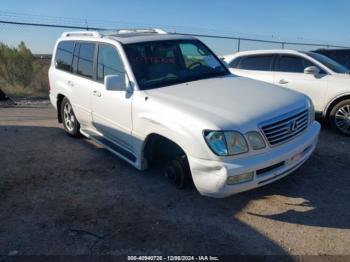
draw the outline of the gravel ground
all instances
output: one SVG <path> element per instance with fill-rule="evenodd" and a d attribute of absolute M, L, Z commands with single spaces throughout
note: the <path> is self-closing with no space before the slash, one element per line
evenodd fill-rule
<path fill-rule="evenodd" d="M 99 146 L 84 138 L 76 139 L 67 136 L 57 122 L 54 110 L 48 103 L 23 104 L 15 107 L 0 108 L 0 254 L 49 255 L 98 255 L 102 254 L 117 255 L 157 255 L 163 254 L 181 255 L 194 254 L 305 255 L 350 255 L 350 170 L 350 138 L 338 135 L 323 126 L 318 148 L 308 162 L 292 175 L 270 185 L 223 199 L 214 199 L 201 196 L 193 187 L 178 191 L 170 185 L 158 170 L 140 172 Z"/>

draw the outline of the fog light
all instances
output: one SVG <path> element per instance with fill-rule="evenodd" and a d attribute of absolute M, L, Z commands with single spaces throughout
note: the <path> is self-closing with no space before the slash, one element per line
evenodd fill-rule
<path fill-rule="evenodd" d="M 227 179 L 227 184 L 230 185 L 246 182 L 253 180 L 254 176 L 254 172 L 247 172 L 249 173 L 238 174 L 240 175 L 229 176 Z"/>

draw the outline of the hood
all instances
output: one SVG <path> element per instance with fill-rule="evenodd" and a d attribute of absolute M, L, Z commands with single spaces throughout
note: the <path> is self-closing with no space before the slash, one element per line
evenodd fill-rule
<path fill-rule="evenodd" d="M 246 78 L 234 76 L 221 77 L 201 80 L 155 89 L 145 91 L 151 100 L 156 101 L 160 105 L 176 111 L 188 120 L 190 118 L 197 122 L 207 124 L 202 128 L 217 128 L 221 130 L 237 130 L 244 132 L 257 129 L 257 125 L 262 122 L 289 112 L 302 107 L 306 108 L 308 103 L 305 95 L 285 88 Z"/>

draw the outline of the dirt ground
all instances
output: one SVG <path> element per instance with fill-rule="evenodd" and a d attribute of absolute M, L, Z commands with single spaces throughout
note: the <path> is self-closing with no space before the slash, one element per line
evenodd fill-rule
<path fill-rule="evenodd" d="M 24 104 L 14 107 L 0 108 L 0 254 L 37 255 L 170 255 L 206 254 L 293 255 L 350 255 L 350 138 L 338 135 L 323 126 L 319 146 L 309 161 L 293 174 L 279 181 L 264 187 L 223 199 L 214 199 L 201 196 L 193 187 L 180 191 L 172 187 L 158 170 L 140 172 L 99 146 L 84 138 L 76 139 L 67 136 L 57 122 L 54 109 L 49 104 L 41 103 L 36 105 Z"/>

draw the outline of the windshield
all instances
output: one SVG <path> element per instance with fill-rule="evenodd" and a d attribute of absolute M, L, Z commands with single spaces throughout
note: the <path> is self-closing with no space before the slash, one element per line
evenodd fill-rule
<path fill-rule="evenodd" d="M 141 90 L 160 87 L 208 78 L 228 75 L 229 73 L 225 66 L 221 62 L 204 44 L 197 40 L 173 40 L 169 41 L 165 41 L 145 42 L 125 45 L 125 51 L 130 63 L 139 86 Z"/>
<path fill-rule="evenodd" d="M 335 61 L 323 55 L 316 53 L 312 52 L 308 52 L 307 54 L 322 64 L 330 69 L 336 73 L 344 73 L 348 74 L 349 73 L 349 69 L 348 69 L 342 65 Z"/>

